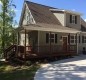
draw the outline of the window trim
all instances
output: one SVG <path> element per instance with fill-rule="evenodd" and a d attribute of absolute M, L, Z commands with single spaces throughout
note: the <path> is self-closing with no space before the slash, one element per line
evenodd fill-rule
<path fill-rule="evenodd" d="M 77 22 L 76 17 L 78 16 L 74 15 L 69 15 L 71 16 L 70 20 L 71 18 L 70 23 L 73 24 L 77 24 L 76 20 Z"/>
<path fill-rule="evenodd" d="M 84 43 L 82 40 L 82 44 L 86 44 L 86 35 L 83 35 L 82 34 L 82 38 L 84 36 Z"/>
<path fill-rule="evenodd" d="M 46 44 L 50 43 L 50 42 L 54 44 L 58 44 L 55 42 L 56 37 L 55 37 L 56 33 L 46 33 L 46 34 L 49 34 L 49 39 L 48 39 L 49 40 L 48 43 L 46 43 Z M 50 34 L 53 34 L 54 35 L 54 38 L 51 38 L 51 35 Z M 51 39 L 54 39 L 54 42 L 51 42 Z M 57 39 L 58 40 L 58 39 Z M 58 42 L 58 41 L 57 42 Z"/>
<path fill-rule="evenodd" d="M 76 44 L 76 35 L 70 35 L 70 44 Z M 75 37 L 73 38 L 75 39 L 71 39 L 71 36 Z M 74 40 L 74 43 L 71 42 L 71 40 Z M 77 40 L 78 42 L 78 37 Z"/>
<path fill-rule="evenodd" d="M 52 32 L 50 36 L 50 34 L 49 32 L 49 42 L 54 43 L 55 43 L 55 38 L 55 33 L 53 33 Z M 54 35 L 54 38 L 52 38 L 51 37 L 52 34 Z M 54 41 L 54 42 L 51 42 L 51 39 L 53 39 Z"/>

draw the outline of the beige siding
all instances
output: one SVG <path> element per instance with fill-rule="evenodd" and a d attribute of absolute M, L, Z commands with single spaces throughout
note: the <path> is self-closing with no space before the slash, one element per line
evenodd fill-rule
<path fill-rule="evenodd" d="M 81 38 L 81 41 L 78 45 L 78 52 L 81 53 L 82 53 L 83 49 L 84 46 L 86 50 L 86 43 L 82 43 L 82 36 L 85 35 L 86 37 L 86 33 L 82 33 L 80 34 Z"/>
<path fill-rule="evenodd" d="M 63 13 L 53 13 L 63 26 L 65 26 L 65 19 L 64 21 L 65 17 L 65 14 Z"/>
<path fill-rule="evenodd" d="M 33 32 L 28 32 L 26 35 L 26 44 L 27 46 L 30 45 L 32 46 L 33 44 L 36 45 L 37 45 L 38 41 L 38 32 L 36 31 L 31 31 Z M 20 33 L 20 45 L 24 45 L 25 43 L 25 34 L 24 33 Z"/>
<path fill-rule="evenodd" d="M 38 31 L 32 31 L 28 33 L 28 38 L 29 36 L 28 40 L 29 38 L 29 43 L 27 43 L 31 46 L 37 46 L 38 44 Z"/>
<path fill-rule="evenodd" d="M 23 25 L 31 24 L 35 24 L 35 21 L 27 5 L 26 6 L 26 7 L 23 20 Z M 28 19 L 27 21 L 27 17 L 28 15 Z"/>
<path fill-rule="evenodd" d="M 46 33 L 50 33 L 48 32 L 44 32 L 40 31 L 39 34 L 39 44 L 42 45 L 49 45 L 51 44 L 46 44 Z M 51 32 L 57 34 L 57 43 L 53 43 L 52 45 L 62 45 L 62 37 L 66 36 L 67 38 L 69 34 L 67 34 L 69 33 L 61 33 Z M 77 35 L 75 34 L 70 34 L 71 35 Z"/>
<path fill-rule="evenodd" d="M 23 33 L 21 33 L 20 36 L 20 45 L 24 46 L 25 44 L 25 34 Z M 26 41 L 26 45 L 28 45 L 28 34 L 26 34 Z"/>
<path fill-rule="evenodd" d="M 66 26 L 76 29 L 80 30 L 81 28 L 81 24 L 80 15 L 77 15 L 77 24 L 74 24 L 70 23 L 70 14 L 68 12 L 66 15 Z M 71 13 L 71 15 L 72 15 L 72 14 Z"/>
<path fill-rule="evenodd" d="M 40 48 L 39 46 L 39 52 L 43 53 L 47 53 L 50 52 L 50 43 L 47 44 L 46 41 L 46 33 L 50 33 L 48 32 L 44 32 L 40 31 L 39 34 L 39 44 Z M 51 42 L 51 51 L 54 52 L 58 52 L 62 51 L 62 36 L 67 36 L 69 34 L 59 33 L 54 33 L 57 34 L 57 43 L 53 43 L 53 45 Z M 42 46 L 43 46 L 43 47 L 42 48 Z"/>
<path fill-rule="evenodd" d="M 68 34 L 64 33 L 56 33 L 58 37 L 58 39 L 57 44 L 51 44 L 54 49 L 56 52 L 58 49 L 60 50 L 60 47 L 62 47 L 62 38 L 60 37 L 68 36 Z M 86 35 L 86 33 L 82 34 L 79 34 L 78 33 L 77 38 L 78 46 L 77 44 L 78 48 L 78 53 L 82 53 L 83 47 L 85 47 L 86 49 L 86 43 L 82 43 L 82 35 Z M 39 34 L 39 46 L 49 46 L 50 44 L 46 44 L 46 33 L 47 33 L 49 32 L 44 32 L 40 31 Z M 43 50 L 43 48 L 41 49 L 40 47 L 40 51 L 49 51 L 49 48 L 45 47 Z M 53 46 L 58 45 L 59 45 L 59 48 L 57 48 Z M 79 35 L 80 35 L 81 40 L 80 38 L 80 44 L 79 41 Z M 72 45 L 76 45 L 76 43 L 72 43 L 74 44 L 70 44 Z M 75 35 L 76 37 L 76 34 L 69 34 L 71 35 Z M 55 48 L 56 48 L 57 49 L 55 49 Z"/>

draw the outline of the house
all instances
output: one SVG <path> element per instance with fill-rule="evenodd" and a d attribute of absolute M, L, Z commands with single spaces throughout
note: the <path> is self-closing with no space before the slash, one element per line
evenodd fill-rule
<path fill-rule="evenodd" d="M 68 10 L 64 10 L 47 6 L 31 2 L 27 1 L 25 1 L 23 6 L 21 15 L 18 30 L 18 40 L 17 53 L 16 55 L 23 58 L 29 57 L 27 58 L 36 58 L 51 57 L 55 57 L 69 55 L 77 55 L 81 53 L 82 53 L 84 47 L 85 49 L 86 45 L 86 24 L 84 20 L 81 17 L 82 14 L 77 12 Z"/>

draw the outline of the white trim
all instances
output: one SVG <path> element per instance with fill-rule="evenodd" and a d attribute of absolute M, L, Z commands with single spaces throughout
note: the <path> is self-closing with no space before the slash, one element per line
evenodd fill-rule
<path fill-rule="evenodd" d="M 55 38 L 55 34 L 57 33 L 50 33 L 49 34 L 49 43 L 50 41 L 52 45 L 52 43 L 55 44 Z M 54 38 L 52 38 L 51 37 L 52 34 L 54 35 Z M 53 39 L 54 41 L 54 42 L 51 42 L 51 39 Z M 51 34 L 51 35 L 50 36 L 50 34 Z"/>
<path fill-rule="evenodd" d="M 60 26 L 58 27 L 58 25 L 57 25 L 57 28 L 53 28 L 53 27 L 52 28 L 44 27 L 43 25 L 42 27 L 35 26 L 35 27 L 33 25 L 28 25 L 28 27 L 27 26 L 24 26 L 24 29 L 27 29 L 27 30 L 48 31 L 48 32 L 62 32 L 62 33 L 79 33 L 80 31 L 79 30 L 76 30 L 71 28 L 70 30 L 66 30 L 70 28 L 67 28 L 65 27 L 65 30 L 64 29 L 61 29 L 60 27 L 62 26 Z M 47 25 L 46 25 L 47 26 Z M 64 27 L 63 28 L 64 28 Z M 60 28 L 60 29 L 59 28 Z"/>
<path fill-rule="evenodd" d="M 54 39 L 54 42 L 51 42 L 51 44 L 58 44 L 56 43 L 55 43 L 55 34 L 58 34 L 56 33 L 51 33 L 53 32 L 49 33 L 51 32 L 45 32 L 49 34 L 49 43 L 45 43 L 48 44 L 49 44 L 51 40 L 52 39 Z M 50 34 L 53 34 L 54 36 L 54 38 L 52 38 L 51 38 Z"/>
<path fill-rule="evenodd" d="M 52 11 L 60 11 L 68 13 L 70 13 L 78 15 L 82 15 L 84 14 L 74 11 L 70 10 L 58 9 L 49 9 Z"/>
<path fill-rule="evenodd" d="M 66 18 L 67 19 L 66 13 L 64 13 L 64 26 L 68 25 L 67 24 L 66 22 L 67 22 Z"/>
<path fill-rule="evenodd" d="M 86 35 L 82 35 L 81 38 L 82 40 L 82 36 L 86 37 Z M 86 44 L 86 42 L 85 42 L 81 44 Z M 84 42 L 86 40 L 85 38 Z"/>
<path fill-rule="evenodd" d="M 70 44 L 76 44 L 75 40 L 76 42 L 76 35 L 71 35 L 70 36 Z M 72 36 L 75 38 L 73 39 L 72 40 L 74 40 L 74 43 L 71 43 L 71 37 Z M 78 39 L 77 40 L 78 42 Z"/>
<path fill-rule="evenodd" d="M 72 14 L 71 16 L 73 17 L 71 19 L 72 23 L 70 24 L 76 24 L 76 18 L 75 20 L 76 15 Z"/>

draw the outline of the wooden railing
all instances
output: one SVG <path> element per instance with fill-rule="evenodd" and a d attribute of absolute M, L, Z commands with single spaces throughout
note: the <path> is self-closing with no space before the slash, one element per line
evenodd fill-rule
<path fill-rule="evenodd" d="M 13 51 L 16 55 L 17 45 L 11 45 L 10 47 L 4 50 L 4 57 L 6 60 L 10 58 L 13 53 Z"/>
<path fill-rule="evenodd" d="M 57 45 L 47 46 L 43 45 L 45 46 L 41 45 L 43 46 L 33 46 L 35 47 L 30 46 L 26 46 L 26 52 L 31 53 L 49 53 L 47 52 L 51 53 L 55 53 L 60 52 L 58 53 L 63 52 L 76 52 L 77 50 L 77 49 L 76 45 L 67 45 L 67 50 L 64 50 L 62 45 Z M 24 52 L 25 48 L 24 46 L 18 46 L 18 50 L 20 53 L 24 53 L 25 51 Z"/>

